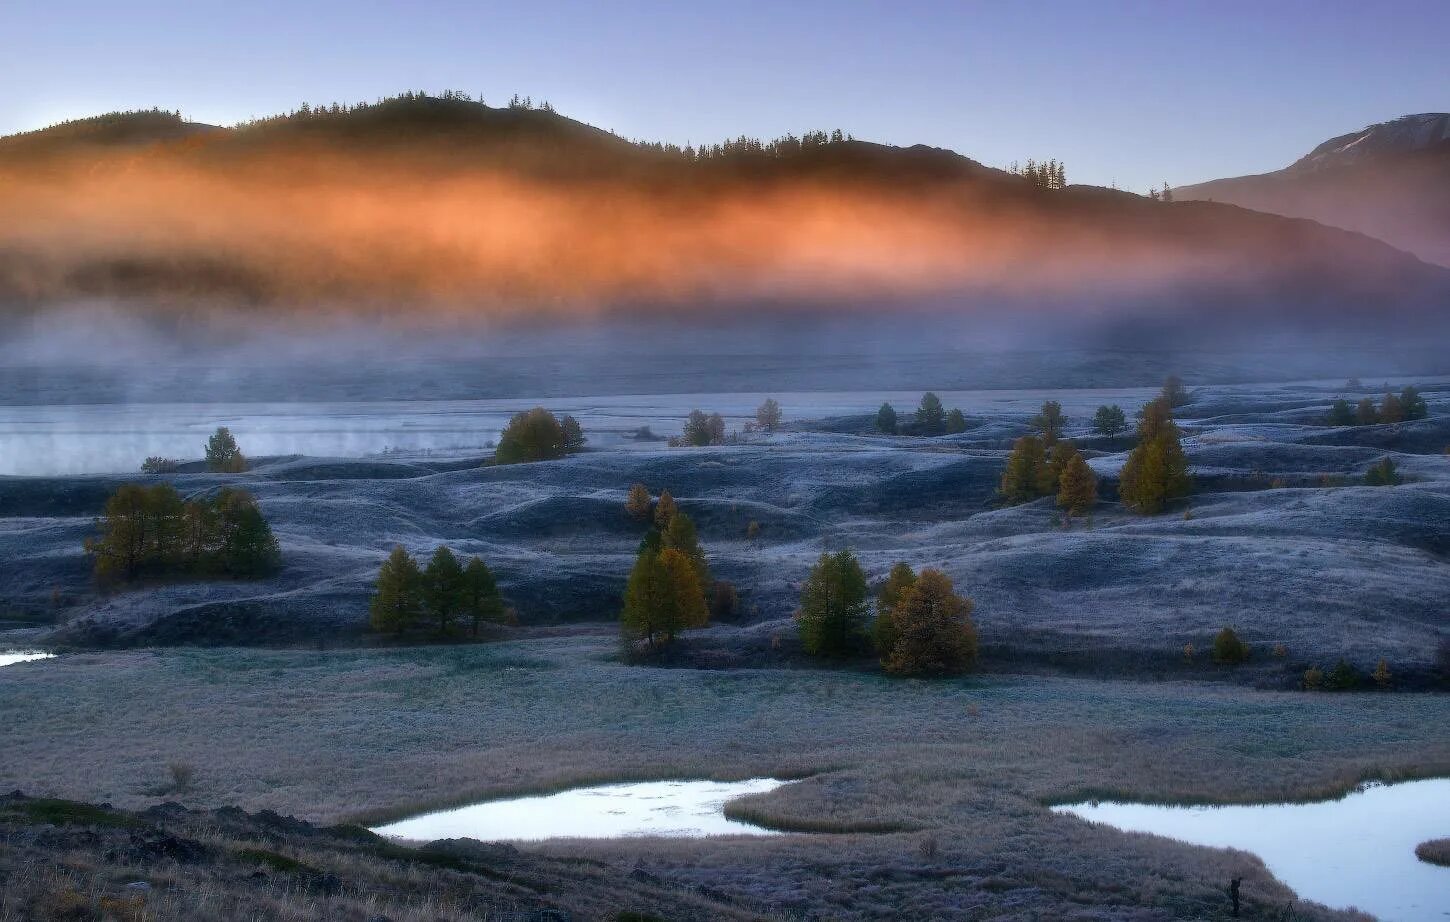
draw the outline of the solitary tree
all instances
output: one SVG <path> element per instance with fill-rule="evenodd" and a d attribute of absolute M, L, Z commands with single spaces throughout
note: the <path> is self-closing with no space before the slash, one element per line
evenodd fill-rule
<path fill-rule="evenodd" d="M 448 547 L 440 546 L 435 552 L 423 574 L 423 598 L 438 637 L 444 637 L 452 633 L 455 620 L 463 614 L 469 595 L 462 566 Z"/>
<path fill-rule="evenodd" d="M 976 658 L 978 646 L 977 632 L 971 618 L 972 602 L 954 593 L 952 581 L 941 571 L 929 568 L 923 570 L 914 583 L 904 592 L 891 612 L 894 643 L 882 660 L 887 671 L 900 675 L 946 675 L 960 673 L 969 668 Z"/>
<path fill-rule="evenodd" d="M 967 425 L 964 415 L 960 409 L 954 408 L 947 415 L 945 425 L 945 430 L 947 434 L 958 434 L 966 431 Z"/>
<path fill-rule="evenodd" d="M 1127 426 L 1125 414 L 1121 407 L 1117 405 L 1105 405 L 1099 407 L 1096 412 L 1093 421 L 1094 430 L 1101 435 L 1112 437 L 1125 430 Z"/>
<path fill-rule="evenodd" d="M 1347 400 L 1338 397 L 1331 405 L 1327 418 L 1327 424 L 1331 426 L 1348 426 L 1353 425 L 1355 421 L 1354 412 Z"/>
<path fill-rule="evenodd" d="M 877 611 L 874 629 L 874 643 L 877 651 L 883 659 L 895 647 L 896 635 L 891 614 L 905 592 L 916 582 L 917 575 L 907 562 L 898 562 L 892 568 L 877 595 Z"/>
<path fill-rule="evenodd" d="M 881 433 L 893 435 L 897 433 L 898 417 L 893 407 L 888 403 L 883 403 L 876 416 L 876 427 Z"/>
<path fill-rule="evenodd" d="M 1054 400 L 1049 400 L 1043 404 L 1040 412 L 1029 421 L 1030 425 L 1038 431 L 1045 446 L 1051 447 L 1060 437 L 1066 422 L 1060 403 Z"/>
<path fill-rule="evenodd" d="M 811 571 L 802 589 L 801 602 L 796 617 L 803 646 L 808 654 L 834 657 L 847 656 L 863 651 L 870 640 L 867 633 L 868 605 L 868 588 L 865 575 L 854 555 L 847 549 L 834 554 L 823 553 Z"/>
<path fill-rule="evenodd" d="M 1089 512 L 1097 501 L 1097 478 L 1086 461 L 1076 450 L 1071 450 L 1062 464 L 1059 475 L 1059 487 L 1056 501 L 1058 506 L 1064 509 L 1069 516 L 1083 515 Z M 1059 446 L 1070 446 L 1070 443 L 1063 442 Z"/>
<path fill-rule="evenodd" d="M 416 623 L 421 613 L 421 594 L 422 576 L 414 560 L 402 546 L 396 546 L 381 566 L 376 583 L 376 590 L 370 605 L 370 622 L 373 629 L 401 636 Z"/>
<path fill-rule="evenodd" d="M 1215 637 L 1212 654 L 1214 662 L 1226 665 L 1237 665 L 1245 662 L 1249 658 L 1250 650 L 1230 627 L 1224 627 Z"/>
<path fill-rule="evenodd" d="M 945 412 L 942 404 L 936 393 L 928 392 L 922 396 L 915 418 L 918 429 L 922 434 L 930 436 L 939 435 L 945 431 Z"/>
<path fill-rule="evenodd" d="M 773 398 L 767 398 L 756 411 L 756 421 L 758 426 L 767 433 L 774 433 L 782 421 L 782 411 L 778 402 Z"/>
<path fill-rule="evenodd" d="M 1188 495 L 1191 490 L 1191 480 L 1187 472 L 1187 459 L 1181 445 L 1179 431 L 1171 418 L 1171 406 L 1168 397 L 1159 397 L 1145 405 L 1139 415 L 1138 444 L 1130 454 L 1120 474 L 1120 495 L 1125 505 L 1143 514 L 1157 514 L 1172 500 Z"/>
<path fill-rule="evenodd" d="M 495 453 L 495 463 L 508 464 L 558 459 L 570 452 L 568 437 L 562 424 L 552 413 L 540 406 L 514 415 L 501 434 Z M 582 431 L 578 435 L 578 441 L 582 444 Z"/>
<path fill-rule="evenodd" d="M 247 468 L 246 459 L 242 454 L 233 435 L 227 427 L 219 427 L 208 440 L 205 453 L 205 459 L 209 470 L 213 472 L 234 473 L 244 472 Z"/>
<path fill-rule="evenodd" d="M 1369 486 L 1393 486 L 1398 485 L 1402 482 L 1393 458 L 1386 457 L 1369 468 L 1364 479 L 1365 484 Z"/>

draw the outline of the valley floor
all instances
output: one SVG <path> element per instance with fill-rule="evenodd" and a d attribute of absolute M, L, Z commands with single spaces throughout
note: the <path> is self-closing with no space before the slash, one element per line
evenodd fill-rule
<path fill-rule="evenodd" d="M 266 808 L 316 821 L 376 822 L 437 806 L 608 780 L 775 775 L 802 781 L 736 803 L 735 814 L 796 833 L 762 838 L 550 842 L 525 852 L 594 860 L 684 893 L 699 887 L 781 917 L 1208 919 L 1227 915 L 1224 886 L 1242 875 L 1250 918 L 1273 918 L 1293 898 L 1251 855 L 1197 848 L 1099 827 L 1049 812 L 1046 803 L 1109 794 L 1149 800 L 1226 801 L 1309 798 L 1341 791 L 1361 780 L 1450 774 L 1450 697 L 1424 694 L 1305 694 L 1176 681 L 1148 683 L 1041 677 L 972 677 L 948 681 L 891 680 L 871 673 L 806 669 L 671 670 L 622 665 L 610 637 L 571 636 L 477 646 L 347 650 L 172 649 L 81 653 L 6 668 L 0 675 L 0 789 L 143 808 L 171 798 L 198 807 Z M 172 792 L 170 762 L 193 767 L 191 788 Z M 1299 918 L 1333 918 L 1335 914 L 1301 906 Z"/>

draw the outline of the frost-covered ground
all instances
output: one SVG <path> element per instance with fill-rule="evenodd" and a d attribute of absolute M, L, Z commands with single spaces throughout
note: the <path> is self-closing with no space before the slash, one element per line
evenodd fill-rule
<path fill-rule="evenodd" d="M 877 579 L 897 560 L 944 568 L 976 603 L 976 617 L 989 652 L 1047 657 L 1124 657 L 1173 669 L 1185 642 L 1203 648 L 1226 623 L 1262 649 L 1283 642 L 1297 664 L 1349 655 L 1366 669 L 1382 656 L 1402 670 L 1426 666 L 1450 619 L 1450 380 L 1423 378 L 1432 418 L 1394 426 L 1331 429 L 1320 422 L 1331 399 L 1383 393 L 1379 380 L 1356 392 L 1331 382 L 1203 387 L 1180 416 L 1199 487 L 1189 509 L 1145 520 L 1116 506 L 1114 479 L 1131 441 L 1090 437 L 1086 420 L 1099 403 L 1119 402 L 1130 414 L 1153 390 L 942 391 L 943 401 L 968 415 L 967 433 L 939 438 L 880 437 L 871 430 L 871 415 L 884 399 L 909 412 L 920 392 L 778 393 L 790 430 L 715 449 L 679 449 L 627 437 L 641 425 L 670 436 L 689 409 L 719 410 L 737 426 L 764 394 L 671 395 L 537 401 L 582 419 L 592 450 L 564 461 L 500 468 L 479 466 L 506 415 L 531 400 L 302 405 L 5 408 L 5 450 L 67 471 L 74 455 L 90 470 L 130 468 L 149 452 L 195 457 L 208 430 L 230 424 L 249 454 L 263 459 L 245 476 L 182 473 L 171 478 L 185 494 L 237 482 L 257 494 L 285 549 L 285 571 L 264 583 L 171 584 L 100 597 L 92 588 L 81 544 L 109 491 L 138 475 L 0 477 L 0 617 L 65 621 L 59 638 L 91 642 L 290 642 L 360 630 L 376 566 L 395 542 L 426 556 L 441 542 L 491 562 L 525 624 L 612 619 L 641 530 L 621 509 L 626 489 L 635 481 L 670 490 L 698 523 L 715 571 L 740 588 L 747 639 L 786 632 L 802 577 L 821 550 L 851 546 Z M 1064 529 L 1050 501 L 997 509 L 993 494 L 1007 450 L 1044 398 L 1062 401 L 1075 436 L 1103 479 L 1103 502 L 1090 524 Z M 1394 458 L 1411 482 L 1391 489 L 1349 485 L 1385 455 Z"/>

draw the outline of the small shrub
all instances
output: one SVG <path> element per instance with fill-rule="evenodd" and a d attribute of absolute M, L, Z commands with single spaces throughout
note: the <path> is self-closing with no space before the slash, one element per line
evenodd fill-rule
<path fill-rule="evenodd" d="M 1184 661 L 1191 664 L 1194 660 L 1196 651 L 1194 643 L 1184 643 L 1182 651 Z"/>
<path fill-rule="evenodd" d="M 643 520 L 648 518 L 653 506 L 653 499 L 647 487 L 641 483 L 635 483 L 630 488 L 625 505 L 626 513 L 633 518 Z"/>
<path fill-rule="evenodd" d="M 755 540 L 760 536 L 761 527 L 758 521 L 752 520 L 748 524 L 746 530 L 746 537 L 750 540 Z"/>
<path fill-rule="evenodd" d="M 143 462 L 141 469 L 142 473 L 155 474 L 165 474 L 178 472 L 181 464 L 178 460 L 155 456 L 149 456 Z"/>
<path fill-rule="evenodd" d="M 1364 483 L 1368 486 L 1392 486 L 1399 485 L 1402 481 L 1393 459 L 1386 457 L 1376 464 L 1370 467 L 1365 476 Z"/>
<path fill-rule="evenodd" d="M 192 787 L 195 777 L 195 768 L 187 762 L 174 761 L 168 764 L 168 770 L 172 780 L 172 790 L 178 792 L 189 791 Z"/>
<path fill-rule="evenodd" d="M 1441 838 L 1424 842 L 1416 846 L 1415 853 L 1418 859 L 1425 862 L 1450 868 L 1450 838 Z"/>
<path fill-rule="evenodd" d="M 1326 689 L 1333 691 L 1349 691 L 1357 689 L 1361 684 L 1361 677 L 1351 664 L 1342 657 L 1325 677 L 1324 682 Z"/>
<path fill-rule="evenodd" d="M 723 621 L 733 621 L 738 612 L 738 594 L 733 584 L 726 580 L 715 580 L 712 585 L 710 604 L 710 614 L 712 620 Z"/>
<path fill-rule="evenodd" d="M 1383 691 L 1387 691 L 1392 688 L 1393 678 L 1386 659 L 1382 658 L 1378 662 L 1376 667 L 1371 677 L 1377 688 Z"/>
<path fill-rule="evenodd" d="M 1312 666 L 1304 672 L 1302 680 L 1302 685 L 1305 690 L 1313 691 L 1317 691 L 1322 689 L 1324 685 L 1324 674 L 1318 666 Z"/>
<path fill-rule="evenodd" d="M 1273 646 L 1272 653 L 1275 658 L 1284 659 L 1287 655 L 1287 647 L 1282 643 L 1278 643 Z"/>

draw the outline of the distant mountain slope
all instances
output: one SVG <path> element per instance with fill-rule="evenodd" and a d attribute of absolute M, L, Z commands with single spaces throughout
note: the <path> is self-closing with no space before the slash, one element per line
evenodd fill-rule
<path fill-rule="evenodd" d="M 713 304 L 866 306 L 921 301 L 965 310 L 982 301 L 1075 307 L 1130 301 L 1161 314 L 1176 309 L 1363 312 L 1369 304 L 1439 305 L 1450 288 L 1450 274 L 1363 235 L 1204 201 L 1165 203 L 1095 187 L 1047 189 L 950 151 L 920 146 L 901 148 L 816 132 L 764 142 L 745 138 L 697 149 L 633 142 L 542 108 L 493 108 L 458 96 L 409 95 L 356 107 L 309 109 L 228 129 L 190 124 L 169 113 L 126 113 L 83 120 L 0 141 L 0 297 L 31 305 L 77 297 L 124 297 L 189 305 L 219 299 L 295 307 L 320 303 L 532 314 L 646 306 L 675 311 Z"/>
<path fill-rule="evenodd" d="M 1173 190 L 1178 200 L 1199 199 L 1230 203 L 1256 210 L 1304 218 L 1369 234 L 1432 262 L 1450 267 L 1450 113 L 1425 113 L 1396 119 L 1328 140 L 1285 169 L 1265 174 L 1215 180 Z"/>

